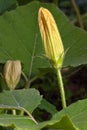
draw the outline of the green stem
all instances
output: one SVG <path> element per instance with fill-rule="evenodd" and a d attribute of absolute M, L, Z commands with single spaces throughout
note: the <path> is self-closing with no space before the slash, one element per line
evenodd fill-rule
<path fill-rule="evenodd" d="M 26 82 L 25 88 L 28 89 L 29 87 L 29 82 L 27 77 L 23 71 L 22 70 L 22 74 Z"/>
<path fill-rule="evenodd" d="M 13 109 L 12 111 L 13 115 L 16 115 L 16 110 Z"/>
<path fill-rule="evenodd" d="M 20 110 L 20 115 L 23 116 L 24 115 L 24 111 Z"/>
<path fill-rule="evenodd" d="M 60 69 L 56 69 L 57 71 L 57 77 L 60 90 L 61 97 L 62 103 L 62 107 L 65 108 L 66 108 L 66 104 L 65 93 L 63 83 L 61 74 L 61 70 Z"/>
<path fill-rule="evenodd" d="M 80 12 L 75 0 L 71 0 L 73 6 L 76 13 L 77 17 L 80 27 L 84 29 L 84 27 L 81 17 Z"/>

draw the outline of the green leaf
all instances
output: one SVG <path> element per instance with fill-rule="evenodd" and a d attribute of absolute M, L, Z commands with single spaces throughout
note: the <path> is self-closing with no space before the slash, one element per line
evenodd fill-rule
<path fill-rule="evenodd" d="M 44 99 L 42 99 L 41 103 L 38 107 L 41 109 L 45 109 L 45 110 L 53 115 L 58 112 L 56 109 L 56 107 Z"/>
<path fill-rule="evenodd" d="M 37 15 L 38 10 L 39 6 L 39 3 L 33 3 L 26 6 L 20 7 L 13 11 L 8 12 L 4 14 L 0 18 L 1 35 L 0 36 L 0 62 L 2 62 L 2 63 L 9 59 L 15 59 L 13 60 L 19 59 L 23 63 L 24 71 L 25 72 L 30 75 L 31 75 L 32 71 L 35 72 L 37 71 L 37 68 L 39 68 L 45 65 L 46 65 L 45 60 L 45 59 L 41 57 L 42 53 L 43 53 L 42 44 L 37 40 L 38 32 Z M 35 12 L 32 11 L 35 10 Z"/>
<path fill-rule="evenodd" d="M 22 90 L 17 90 L 9 91 L 5 91 L 2 93 L 0 93 L 0 108 L 3 109 L 17 109 L 22 110 L 26 112 L 26 110 L 30 112 L 31 113 L 33 112 L 36 107 L 40 104 L 42 98 L 41 97 L 38 91 L 34 89 L 24 89 Z"/>
<path fill-rule="evenodd" d="M 29 117 L 25 116 L 11 115 L 1 114 L 0 117 L 0 126 L 8 127 L 8 126 L 13 128 L 17 128 L 17 130 L 39 130 L 43 129 L 48 130 L 57 130 L 55 129 L 60 130 L 60 129 L 64 130 L 80 130 L 78 129 L 77 129 L 70 119 L 67 115 L 62 117 L 60 120 L 53 120 L 47 121 L 37 124 L 34 123 Z"/>
<path fill-rule="evenodd" d="M 15 6 L 17 1 L 15 0 L 0 0 L 0 14 L 9 9 L 13 6 L 14 8 Z"/>
<path fill-rule="evenodd" d="M 20 5 L 24 5 L 32 1 L 33 0 L 17 0 L 19 4 Z"/>
<path fill-rule="evenodd" d="M 62 116 L 67 114 L 76 126 L 78 129 L 83 130 L 87 130 L 87 99 L 83 99 L 85 100 L 79 101 L 69 106 L 65 109 L 64 109 L 58 113 L 54 115 L 53 119 L 60 119 Z"/>
<path fill-rule="evenodd" d="M 70 119 L 67 115 L 62 116 L 58 121 L 58 119 L 56 120 L 47 121 L 39 124 L 40 128 L 45 128 L 45 130 L 80 130 L 78 129 L 77 128 Z"/>
<path fill-rule="evenodd" d="M 22 116 L 14 115 L 16 116 L 12 115 L 2 114 L 0 116 L 0 126 L 7 127 L 17 128 L 17 130 L 40 130 L 34 122 L 27 116 Z"/>
<path fill-rule="evenodd" d="M 80 29 L 73 26 L 67 19 L 64 15 L 55 5 L 51 4 L 45 4 L 37 2 L 33 2 L 25 6 L 23 6 L 16 8 L 16 10 L 8 12 L 4 14 L 0 18 L 0 63 L 4 63 L 6 60 L 13 59 L 15 60 L 18 59 L 23 63 L 24 71 L 27 75 L 28 73 L 30 77 L 34 72 L 34 75 L 37 71 L 39 67 L 40 68 L 50 67 L 50 65 L 48 61 L 44 55 L 42 54 L 46 54 L 44 52 L 43 46 L 40 35 L 38 25 L 38 11 L 41 6 L 42 6 L 49 9 L 53 15 L 57 24 L 63 41 L 66 54 L 65 53 L 65 58 L 64 62 L 63 67 L 68 66 L 76 66 L 87 63 L 87 33 L 84 31 Z"/>

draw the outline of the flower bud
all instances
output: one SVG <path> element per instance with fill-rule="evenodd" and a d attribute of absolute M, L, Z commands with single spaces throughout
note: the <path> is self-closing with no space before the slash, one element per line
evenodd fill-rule
<path fill-rule="evenodd" d="M 10 89 L 11 90 L 15 89 L 15 88 L 18 83 L 20 79 L 21 73 L 21 62 L 18 60 L 14 61 L 10 60 L 8 60 L 5 65 L 4 68 L 4 74 L 5 80 L 7 84 Z"/>
<path fill-rule="evenodd" d="M 51 13 L 46 9 L 42 7 L 39 9 L 38 16 L 38 20 L 41 34 L 42 40 L 43 41 L 45 50 L 46 56 L 50 61 L 53 66 L 53 67 L 57 68 L 61 68 L 62 66 L 64 55 L 64 50 L 61 38 L 59 32 L 57 28 L 57 26 L 53 17 Z"/>

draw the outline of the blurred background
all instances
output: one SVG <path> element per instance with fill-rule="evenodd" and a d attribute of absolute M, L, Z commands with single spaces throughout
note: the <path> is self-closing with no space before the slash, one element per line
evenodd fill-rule
<path fill-rule="evenodd" d="M 67 68 L 63 68 L 62 71 L 63 79 L 65 88 L 67 103 L 69 105 L 74 102 L 81 99 L 87 98 L 87 65 L 81 65 L 81 66 L 74 68 L 71 67 Z M 64 13 L 73 25 L 74 25 L 86 31 L 87 31 L 87 0 L 39 0 L 40 2 L 45 3 L 52 3 L 56 5 L 60 10 L 64 12 Z M 61 104 L 59 90 L 57 86 L 56 74 L 52 71 L 53 72 L 48 72 L 48 73 L 35 80 L 31 85 L 31 87 L 38 89 L 45 99 L 51 103 L 56 106 L 57 110 L 61 110 Z M 26 5 L 27 4 L 35 0 L 0 0 L 0 14 L 2 15 L 5 11 L 14 9 L 18 6 Z M 50 114 L 45 112 L 45 111 L 40 110 L 36 110 L 35 114 L 37 113 L 36 117 L 39 113 L 40 117 L 40 120 L 46 120 L 50 118 Z"/>

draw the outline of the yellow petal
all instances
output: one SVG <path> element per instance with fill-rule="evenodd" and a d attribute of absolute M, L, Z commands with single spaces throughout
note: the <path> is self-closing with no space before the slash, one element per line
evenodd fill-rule
<path fill-rule="evenodd" d="M 44 45 L 46 55 L 49 59 L 54 67 L 61 67 L 63 60 L 64 54 L 64 50 L 61 38 L 56 24 L 54 19 L 52 15 L 49 11 L 49 10 L 46 9 L 42 7 L 39 9 L 38 16 L 38 20 L 40 29 L 41 35 Z"/>

